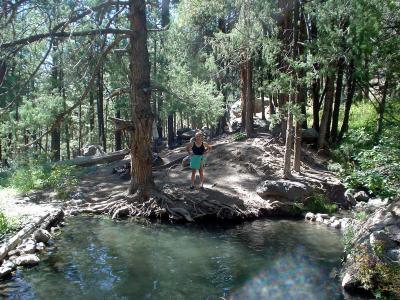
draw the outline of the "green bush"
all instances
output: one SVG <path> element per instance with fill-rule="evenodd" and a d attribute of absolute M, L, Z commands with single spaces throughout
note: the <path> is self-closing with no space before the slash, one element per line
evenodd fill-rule
<path fill-rule="evenodd" d="M 396 134 L 389 131 L 385 133 L 379 142 L 374 141 L 373 134 L 369 132 L 367 127 L 355 129 L 349 131 L 344 140 L 333 152 L 334 161 L 341 163 L 340 169 L 335 163 L 331 163 L 331 169 L 339 172 L 348 187 L 356 189 L 366 189 L 369 193 L 383 197 L 393 197 L 400 193 L 400 147 L 399 138 Z"/>
<path fill-rule="evenodd" d="M 338 209 L 336 204 L 329 203 L 325 195 L 321 194 L 314 194 L 310 196 L 309 196 L 304 203 L 304 209 L 305 211 L 309 211 L 315 213 L 329 213 L 329 214 L 334 212 Z"/>
<path fill-rule="evenodd" d="M 16 223 L 13 219 L 7 218 L 3 211 L 0 210 L 0 235 L 2 235 L 6 233 L 15 228 L 16 224 Z"/>
<path fill-rule="evenodd" d="M 27 192 L 34 189 L 54 188 L 60 198 L 66 198 L 72 187 L 77 183 L 77 179 L 75 175 L 75 168 L 76 167 L 58 164 L 51 164 L 37 159 L 35 159 L 21 164 L 12 171 L 9 181 L 10 186 L 22 192 Z"/>
<path fill-rule="evenodd" d="M 359 245 L 354 253 L 354 260 L 358 272 L 357 277 L 366 289 L 375 291 L 375 294 L 379 296 L 382 300 L 382 295 L 390 297 L 393 296 L 397 298 L 400 294 L 400 265 L 386 263 L 375 254 L 369 254 L 366 245 Z M 383 249 L 378 249 L 378 254 L 383 256 Z"/>
<path fill-rule="evenodd" d="M 233 137 L 234 141 L 242 141 L 246 139 L 247 139 L 247 137 L 246 133 L 242 132 L 238 132 L 234 134 Z"/>

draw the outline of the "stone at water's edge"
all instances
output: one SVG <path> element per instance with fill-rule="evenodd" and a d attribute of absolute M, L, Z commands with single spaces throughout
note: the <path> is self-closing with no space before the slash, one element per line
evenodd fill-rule
<path fill-rule="evenodd" d="M 364 191 L 361 191 L 357 192 L 354 196 L 355 200 L 359 202 L 360 201 L 366 202 L 370 199 L 369 198 L 368 194 Z"/>
<path fill-rule="evenodd" d="M 39 229 L 34 232 L 33 236 L 36 241 L 36 242 L 40 242 L 47 243 L 50 238 L 51 238 L 51 234 L 46 230 L 43 229 Z"/>
<path fill-rule="evenodd" d="M 40 261 L 39 257 L 33 254 L 28 254 L 26 255 L 22 255 L 24 256 L 17 257 L 15 261 L 16 265 L 21 266 L 26 266 L 35 265 L 39 263 Z"/>
<path fill-rule="evenodd" d="M 256 192 L 259 196 L 264 199 L 268 199 L 271 197 L 279 197 L 284 198 L 292 202 L 300 202 L 302 201 L 313 192 L 313 188 L 302 183 L 288 180 L 267 180 L 258 185 Z"/>
<path fill-rule="evenodd" d="M 396 212 L 400 212 L 400 198 L 390 204 L 383 207 L 379 207 L 365 220 L 354 223 L 352 230 L 355 234 L 350 243 L 353 249 L 357 250 L 355 256 L 349 253 L 348 258 L 342 268 L 342 286 L 346 289 L 365 289 L 361 282 L 365 278 L 365 274 L 359 273 L 367 268 L 370 269 L 370 273 L 371 278 L 384 278 L 392 275 L 388 274 L 378 274 L 378 272 L 385 272 L 385 270 L 400 269 L 400 215 Z M 368 286 L 372 292 L 380 286 L 381 282 L 374 282 Z M 391 280 L 393 280 L 392 287 L 400 286 L 400 281 L 398 277 L 394 276 Z M 376 262 L 373 264 L 385 266 L 381 271 L 368 263 L 370 262 Z M 400 291 L 391 290 L 396 296 L 400 296 Z M 378 255 L 375 251 L 383 251 L 383 254 Z M 391 288 L 386 286 L 384 288 Z"/>
<path fill-rule="evenodd" d="M 12 268 L 5 266 L 1 266 L 0 269 L 0 278 L 6 277 L 6 276 L 10 275 L 13 270 Z"/>

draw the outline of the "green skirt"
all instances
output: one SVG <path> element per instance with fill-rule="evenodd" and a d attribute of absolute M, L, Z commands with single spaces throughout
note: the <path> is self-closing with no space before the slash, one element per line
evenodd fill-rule
<path fill-rule="evenodd" d="M 203 155 L 192 155 L 190 161 L 190 168 L 193 169 L 198 169 L 196 170 L 200 169 L 202 161 L 203 161 Z"/>

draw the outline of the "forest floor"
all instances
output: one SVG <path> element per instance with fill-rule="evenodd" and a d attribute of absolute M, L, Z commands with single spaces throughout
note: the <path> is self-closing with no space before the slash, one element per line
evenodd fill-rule
<path fill-rule="evenodd" d="M 224 135 L 211 140 L 213 147 L 212 151 L 206 155 L 205 175 L 206 179 L 204 191 L 199 189 L 199 178 L 196 179 L 196 186 L 194 190 L 189 190 L 191 170 L 187 167 L 183 168 L 179 160 L 186 152 L 183 146 L 172 150 L 164 150 L 160 154 L 166 167 L 155 168 L 153 173 L 157 188 L 168 196 L 162 202 L 161 208 L 166 211 L 171 219 L 190 221 L 197 218 L 230 219 L 248 219 L 264 216 L 290 216 L 281 199 L 262 199 L 256 192 L 257 185 L 264 180 L 280 180 L 283 176 L 283 166 L 284 144 L 265 132 L 259 132 L 256 137 L 247 139 L 243 141 L 234 141 L 232 135 Z M 107 164 L 88 167 L 75 189 L 73 200 L 57 200 L 54 192 L 48 191 L 37 191 L 27 195 L 9 194 L 0 201 L 0 206 L 7 214 L 24 215 L 37 215 L 63 206 L 69 209 L 83 205 L 90 207 L 102 202 L 122 199 L 127 196 L 129 180 L 122 180 L 117 174 L 113 174 L 113 169 L 130 161 L 128 156 L 122 160 Z M 323 160 L 312 151 L 303 149 L 301 167 L 302 173 L 293 175 L 292 181 L 306 183 L 319 186 L 328 186 L 327 193 L 330 187 L 340 186 L 339 180 L 322 166 Z"/>

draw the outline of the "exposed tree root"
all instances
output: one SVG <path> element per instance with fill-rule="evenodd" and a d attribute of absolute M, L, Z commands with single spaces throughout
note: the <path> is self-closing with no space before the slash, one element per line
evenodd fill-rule
<path fill-rule="evenodd" d="M 196 194 L 189 192 L 177 187 L 167 187 L 160 191 L 153 188 L 145 194 L 139 193 L 122 198 L 110 199 L 100 202 L 82 205 L 74 212 L 79 213 L 108 214 L 114 219 L 128 217 L 143 217 L 151 219 L 161 219 L 173 221 L 193 222 L 200 219 L 206 218 L 235 220 L 252 219 L 259 216 L 261 210 L 247 207 L 242 204 L 228 204 L 211 199 L 206 193 Z"/>

